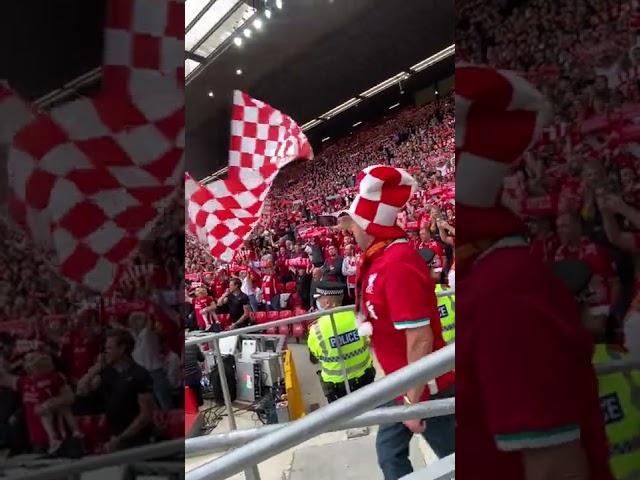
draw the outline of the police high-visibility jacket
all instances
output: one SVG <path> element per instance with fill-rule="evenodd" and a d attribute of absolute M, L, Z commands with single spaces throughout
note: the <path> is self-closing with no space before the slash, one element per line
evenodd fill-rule
<path fill-rule="evenodd" d="M 372 355 L 366 340 L 358 335 L 358 329 L 354 311 L 334 313 L 337 336 L 334 336 L 330 316 L 320 317 L 310 328 L 308 339 L 308 347 L 310 351 L 319 361 L 321 365 L 321 377 L 324 382 L 331 383 L 341 383 L 345 381 L 342 369 L 338 349 L 339 345 L 345 361 L 345 365 L 348 379 L 355 379 L 363 375 L 365 371 L 373 365 Z"/>
<path fill-rule="evenodd" d="M 440 318 L 442 329 L 443 340 L 448 344 L 455 340 L 455 295 L 450 295 L 452 296 L 437 297 L 437 301 Z M 450 290 L 441 284 L 437 284 L 435 290 L 437 295 L 440 292 Z"/>
<path fill-rule="evenodd" d="M 640 478 L 640 370 L 633 371 L 598 375 L 600 404 L 603 412 L 610 451 L 610 465 L 615 478 L 619 480 L 628 480 Z M 628 355 L 614 347 L 603 344 L 597 344 L 592 362 L 596 365 L 626 358 Z"/>

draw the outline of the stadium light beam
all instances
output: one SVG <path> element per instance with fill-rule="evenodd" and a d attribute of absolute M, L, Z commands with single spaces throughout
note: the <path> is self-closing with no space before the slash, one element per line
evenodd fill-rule
<path fill-rule="evenodd" d="M 406 72 L 401 72 L 396 75 L 388 79 L 361 93 L 360 96 L 363 97 L 368 98 L 410 77 L 410 74 Z"/>
<path fill-rule="evenodd" d="M 237 37 L 235 38 L 234 39 L 234 44 L 239 47 L 242 45 L 242 38 L 238 37 Z"/>
<path fill-rule="evenodd" d="M 243 32 L 243 33 L 246 38 L 250 38 L 252 33 L 250 29 L 249 28 L 245 28 Z"/>
<path fill-rule="evenodd" d="M 261 29 L 263 24 L 262 20 L 258 18 L 259 19 L 255 19 L 253 23 L 253 27 L 257 30 L 259 30 Z"/>
<path fill-rule="evenodd" d="M 424 60 L 412 66 L 410 69 L 413 72 L 419 72 L 433 65 L 438 62 L 455 54 L 455 44 L 453 44 L 431 56 Z"/>
<path fill-rule="evenodd" d="M 327 112 L 321 115 L 320 114 L 320 118 L 325 119 L 329 119 L 342 112 L 360 103 L 362 100 L 361 98 L 353 97 L 342 104 Z"/>
<path fill-rule="evenodd" d="M 270 10 L 268 9 L 267 8 L 264 12 L 265 17 L 268 19 L 270 19 L 272 14 Z"/>
<path fill-rule="evenodd" d="M 323 122 L 323 120 L 318 118 L 310 121 L 301 126 L 302 131 L 306 131 Z"/>
<path fill-rule="evenodd" d="M 282 0 L 276 0 L 275 4 L 277 8 L 281 10 L 283 8 L 283 4 Z"/>

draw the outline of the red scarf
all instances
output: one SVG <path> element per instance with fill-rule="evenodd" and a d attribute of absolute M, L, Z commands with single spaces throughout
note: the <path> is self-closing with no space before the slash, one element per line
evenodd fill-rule
<path fill-rule="evenodd" d="M 456 205 L 456 220 L 465 227 L 457 231 L 456 246 L 456 273 L 458 277 L 465 275 L 475 260 L 494 243 L 506 237 L 516 235 L 527 235 L 526 225 L 513 213 L 505 207 L 479 208 L 462 205 Z"/>
<path fill-rule="evenodd" d="M 356 279 L 355 300 L 356 298 L 355 309 L 356 313 L 361 312 L 362 296 L 362 285 L 365 277 L 374 259 L 382 255 L 388 246 L 396 240 L 397 239 L 374 240 L 372 244 L 366 249 L 360 257 L 357 267 Z"/>

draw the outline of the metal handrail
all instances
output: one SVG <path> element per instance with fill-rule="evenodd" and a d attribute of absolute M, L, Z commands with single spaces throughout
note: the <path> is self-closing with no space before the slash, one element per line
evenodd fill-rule
<path fill-rule="evenodd" d="M 405 421 L 412 419 L 422 419 L 445 415 L 455 414 L 455 398 L 448 398 L 423 402 L 409 406 L 399 406 L 378 408 L 352 419 L 329 430 L 330 431 L 337 431 Z M 185 440 L 185 456 L 188 457 L 223 451 L 235 447 L 240 446 L 281 429 L 290 424 L 284 423 L 232 431 L 197 437 Z"/>
<path fill-rule="evenodd" d="M 640 359 L 634 358 L 618 360 L 613 360 L 605 363 L 597 364 L 594 366 L 596 373 L 601 374 L 605 374 L 627 372 L 633 370 L 640 370 Z"/>
<path fill-rule="evenodd" d="M 11 477 L 17 480 L 59 480 L 62 478 L 68 478 L 89 471 L 96 470 L 117 465 L 139 463 L 141 460 L 162 458 L 183 453 L 184 449 L 184 438 L 174 440 L 166 441 L 140 447 L 133 448 L 108 454 L 92 456 L 70 462 L 61 463 L 61 464 L 35 471 L 31 470 L 24 473 L 19 473 Z"/>
<path fill-rule="evenodd" d="M 452 480 L 455 476 L 455 453 L 448 456 L 438 460 L 438 461 L 418 471 L 412 473 L 401 478 L 401 480 Z"/>
<path fill-rule="evenodd" d="M 455 345 L 451 344 L 389 375 L 378 381 L 364 387 L 268 435 L 261 437 L 199 467 L 186 474 L 186 480 L 222 480 L 235 474 L 250 466 L 254 466 L 268 458 L 326 431 L 355 416 L 372 409 L 405 392 L 416 384 L 423 384 L 453 369 L 455 364 Z"/>
<path fill-rule="evenodd" d="M 266 329 L 297 323 L 314 320 L 322 316 L 334 313 L 344 312 L 353 310 L 354 306 L 343 306 L 327 310 L 313 312 L 294 317 L 278 320 L 257 325 L 250 326 L 237 329 L 193 337 L 185 340 L 185 345 L 200 344 L 211 342 L 215 339 L 220 339 L 250 333 L 254 333 L 262 331 Z"/>
<path fill-rule="evenodd" d="M 271 328 L 314 320 L 320 317 L 341 312 L 352 311 L 356 308 L 352 305 L 347 306 L 343 306 L 325 310 L 312 312 L 297 316 L 256 325 L 252 325 L 247 327 L 215 333 L 199 335 L 185 340 L 185 345 L 202 344 L 210 342 L 216 339 L 220 339 L 245 334 L 259 332 Z M 455 294 L 455 290 L 452 289 L 436 293 L 437 297 L 451 296 Z"/>

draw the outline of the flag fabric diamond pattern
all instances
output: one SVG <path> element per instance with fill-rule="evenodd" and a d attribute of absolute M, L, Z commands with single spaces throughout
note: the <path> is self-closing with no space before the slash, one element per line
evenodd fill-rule
<path fill-rule="evenodd" d="M 10 210 L 13 218 L 29 232 L 33 240 L 54 251 L 61 275 L 102 294 L 111 289 L 126 261 L 133 255 L 175 195 L 181 180 L 184 144 L 184 84 L 180 71 L 183 67 L 184 3 L 178 0 L 109 0 L 105 37 L 103 89 L 95 98 L 84 98 L 56 107 L 50 112 L 28 114 L 30 110 L 23 102 L 21 118 L 29 118 L 17 128 L 4 128 L 11 138 L 9 157 Z M 8 123 L 4 111 L 15 111 L 19 98 L 5 86 L 0 91 L 0 123 Z"/>
<path fill-rule="evenodd" d="M 313 151 L 301 128 L 291 118 L 270 106 L 239 91 L 235 91 L 231 125 L 231 137 L 228 176 L 227 180 L 219 180 L 203 186 L 186 173 L 185 180 L 185 194 L 187 201 L 189 229 L 201 242 L 206 244 L 212 256 L 225 262 L 232 262 L 234 253 L 251 233 L 258 222 L 269 190 L 280 169 L 296 159 L 313 159 Z"/>

